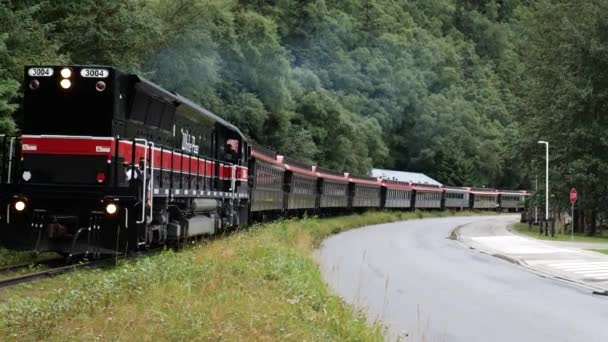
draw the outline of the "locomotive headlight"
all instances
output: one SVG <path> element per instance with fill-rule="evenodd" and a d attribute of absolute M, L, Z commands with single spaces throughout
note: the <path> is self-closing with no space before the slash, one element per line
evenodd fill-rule
<path fill-rule="evenodd" d="M 59 83 L 63 89 L 69 89 L 72 85 L 72 81 L 65 79 L 66 80 L 61 80 L 61 82 Z"/>
<path fill-rule="evenodd" d="M 68 79 L 63 79 L 60 83 L 61 87 L 64 89 L 69 89 L 71 86 L 71 81 Z"/>
<path fill-rule="evenodd" d="M 67 78 L 71 77 L 72 73 L 71 69 L 67 68 L 63 68 L 60 73 L 63 78 Z"/>
<path fill-rule="evenodd" d="M 110 203 L 106 205 L 106 212 L 111 215 L 117 212 L 118 208 L 116 204 L 112 203 Z"/>
<path fill-rule="evenodd" d="M 26 205 L 24 201 L 20 200 L 16 202 L 15 203 L 15 209 L 18 211 L 23 211 L 25 209 Z"/>
<path fill-rule="evenodd" d="M 27 182 L 28 181 L 31 179 L 31 172 L 29 171 L 24 171 L 22 174 L 22 179 Z"/>

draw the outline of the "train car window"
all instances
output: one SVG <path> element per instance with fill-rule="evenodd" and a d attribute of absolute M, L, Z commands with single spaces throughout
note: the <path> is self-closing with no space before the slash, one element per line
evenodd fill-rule
<path fill-rule="evenodd" d="M 238 160 L 239 152 L 239 141 L 236 139 L 227 139 L 226 142 L 224 149 L 224 155 L 226 160 L 230 162 L 234 163 Z"/>
<path fill-rule="evenodd" d="M 150 104 L 149 97 L 145 94 L 140 91 L 136 91 L 135 94 L 129 117 L 130 119 L 142 122 L 146 121 L 145 120 L 147 111 Z"/>
<path fill-rule="evenodd" d="M 150 101 L 146 115 L 145 120 L 146 124 L 154 127 L 158 127 L 160 126 L 162 114 L 166 106 L 164 103 L 156 101 Z"/>
<path fill-rule="evenodd" d="M 171 105 L 166 105 L 164 108 L 163 113 L 162 111 L 159 126 L 160 128 L 167 131 L 172 131 L 172 126 L 173 128 L 175 114 L 176 110 L 175 106 Z"/>

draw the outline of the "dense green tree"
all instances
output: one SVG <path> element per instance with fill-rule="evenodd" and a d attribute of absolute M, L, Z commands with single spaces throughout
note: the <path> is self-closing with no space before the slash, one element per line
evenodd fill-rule
<path fill-rule="evenodd" d="M 530 11 L 527 4 L 519 0 L 434 0 L 430 1 L 348 0 L 120 0 L 97 1 L 91 0 L 32 0 L 4 2 L 0 14 L 2 32 L 7 32 L 0 40 L 0 59 L 0 118 L 11 128 L 10 114 L 14 109 L 16 88 L 24 64 L 48 62 L 110 64 L 141 73 L 170 90 L 182 94 L 234 123 L 257 142 L 308 162 L 357 173 L 365 173 L 375 166 L 426 172 L 445 183 L 510 187 L 521 185 L 522 177 L 518 164 L 518 145 L 511 141 L 519 138 L 519 126 L 513 115 L 524 92 L 520 85 L 525 74 L 516 48 L 522 34 L 522 14 Z"/>
<path fill-rule="evenodd" d="M 23 76 L 23 66 L 29 64 L 62 62 L 65 58 L 58 51 L 58 45 L 52 40 L 48 38 L 51 25 L 38 22 L 35 18 L 42 10 L 44 3 L 29 5 L 20 1 L 0 1 L 0 134 L 7 133 L 14 133 L 16 127 L 14 122 L 13 115 L 18 108 L 17 104 L 19 100 L 18 88 Z"/>
<path fill-rule="evenodd" d="M 145 56 L 159 43 L 159 22 L 143 0 L 57 0 L 55 1 L 41 1 L 42 7 L 37 16 L 40 20 L 51 25 L 50 33 L 60 47 L 60 51 L 68 56 L 69 60 L 81 64 L 104 64 L 113 65 L 132 70 L 137 70 Z"/>
<path fill-rule="evenodd" d="M 5 70 L 0 68 L 0 134 L 8 134 L 13 133 L 15 129 L 12 114 L 14 112 L 16 105 L 10 102 L 17 96 L 18 83 L 14 80 L 8 77 Z M 7 66 L 9 57 L 5 42 L 8 34 L 0 34 L 0 63 Z"/>
<path fill-rule="evenodd" d="M 532 10 L 521 13 L 525 35 L 520 47 L 524 62 L 526 76 L 521 84 L 525 90 L 520 109 L 522 125 L 522 157 L 538 160 L 537 165 L 544 161 L 543 147 L 535 143 L 538 139 L 550 141 L 551 177 L 551 192 L 555 195 L 554 204 L 567 206 L 569 188 L 576 187 L 579 192 L 579 207 L 591 217 L 595 217 L 597 212 L 607 208 L 608 184 L 604 181 L 608 176 L 608 118 L 608 75 L 605 70 L 608 65 L 608 19 L 603 15 L 608 9 L 608 2 L 596 0 L 554 1 L 543 0 L 538 2 Z M 595 220 L 591 220 L 591 227 L 595 226 Z"/>

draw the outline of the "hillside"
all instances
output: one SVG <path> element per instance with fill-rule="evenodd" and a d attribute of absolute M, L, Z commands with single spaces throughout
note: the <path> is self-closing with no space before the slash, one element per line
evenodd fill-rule
<path fill-rule="evenodd" d="M 542 130 L 537 125 L 524 129 L 546 104 L 529 96 L 552 87 L 529 76 L 536 60 L 529 59 L 534 34 L 542 33 L 541 23 L 552 25 L 549 8 L 560 5 L 561 1 L 491 0 L 435 0 L 431 1 L 353 0 L 231 0 L 162 0 L 52 1 L 40 0 L 0 4 L 0 101 L 0 131 L 15 129 L 10 116 L 15 110 L 18 124 L 18 83 L 25 63 L 86 63 L 107 64 L 142 73 L 146 77 L 197 102 L 238 125 L 248 136 L 287 155 L 336 169 L 366 173 L 372 166 L 425 172 L 447 184 L 515 188 L 532 186 L 525 176 L 531 164 L 522 157 L 522 151 L 531 156 L 534 144 L 520 135 L 534 136 Z M 586 2 L 591 16 L 600 2 Z"/>

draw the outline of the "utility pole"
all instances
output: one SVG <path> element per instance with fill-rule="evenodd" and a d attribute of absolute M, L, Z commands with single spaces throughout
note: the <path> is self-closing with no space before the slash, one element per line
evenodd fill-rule
<path fill-rule="evenodd" d="M 535 214 L 535 224 L 538 224 L 538 205 L 537 201 L 538 189 L 538 177 L 535 171 L 535 194 L 534 198 Z"/>
<path fill-rule="evenodd" d="M 549 143 L 546 141 L 538 141 L 539 144 L 544 144 L 546 148 L 546 179 L 545 186 L 546 184 L 545 201 L 545 220 L 547 220 L 548 222 L 549 216 Z"/>

